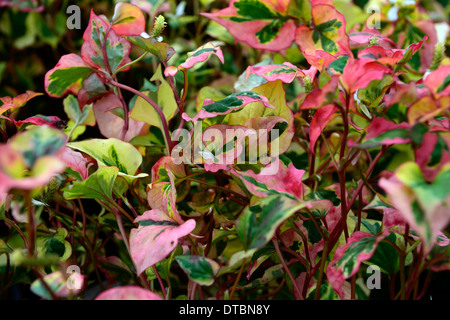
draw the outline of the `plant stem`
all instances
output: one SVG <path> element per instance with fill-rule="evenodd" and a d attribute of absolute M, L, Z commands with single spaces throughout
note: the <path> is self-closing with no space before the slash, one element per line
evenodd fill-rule
<path fill-rule="evenodd" d="M 328 242 L 326 241 L 324 241 L 324 245 L 322 254 L 320 262 L 320 266 L 318 278 L 315 291 L 315 300 L 319 300 L 320 298 L 320 291 L 323 280 L 323 276 L 325 269 L 326 260 L 328 253 Z"/>
<path fill-rule="evenodd" d="M 248 259 L 244 258 L 242 265 L 236 278 L 230 294 L 229 299 L 230 300 L 232 300 L 233 297 L 236 289 L 241 277 L 246 264 L 247 260 Z"/>
<path fill-rule="evenodd" d="M 162 294 L 165 300 L 167 297 L 167 295 L 164 284 L 160 275 L 156 267 L 156 265 L 153 265 L 152 268 L 157 278 L 161 288 Z"/>
<path fill-rule="evenodd" d="M 34 255 L 35 245 L 35 230 L 34 211 L 34 207 L 32 204 L 31 193 L 32 192 L 28 190 L 26 191 L 25 192 L 26 203 L 27 209 L 27 219 L 28 239 L 28 253 L 31 258 Z"/>
<path fill-rule="evenodd" d="M 110 78 L 108 81 L 111 85 L 121 88 L 137 95 L 143 99 L 153 107 L 158 114 L 163 127 L 162 130 L 163 134 L 166 144 L 166 150 L 168 155 L 172 154 L 171 153 L 172 147 L 172 142 L 167 122 L 164 114 L 158 105 L 151 99 L 143 93 L 133 88 L 126 85 L 120 83 Z"/>
<path fill-rule="evenodd" d="M 116 76 L 118 72 L 119 72 L 129 66 L 130 66 L 139 61 L 143 58 L 146 57 L 144 56 L 148 53 L 147 51 L 145 52 L 140 56 L 136 59 L 122 66 L 116 70 L 113 74 L 113 76 Z"/>
<path fill-rule="evenodd" d="M 280 259 L 284 269 L 291 281 L 294 289 L 297 293 L 297 299 L 301 299 L 303 298 L 302 293 L 298 287 L 292 274 L 283 257 L 279 247 L 278 241 L 276 237 L 275 236 L 272 240 L 273 243 L 276 251 Z"/>
<path fill-rule="evenodd" d="M 118 97 L 122 104 L 122 106 L 124 113 L 124 124 L 122 129 L 121 138 L 122 141 L 125 141 L 126 133 L 128 132 L 129 126 L 129 111 L 128 106 L 125 101 L 124 99 L 120 88 L 117 88 Z M 117 79 L 114 80 L 117 81 Z"/>

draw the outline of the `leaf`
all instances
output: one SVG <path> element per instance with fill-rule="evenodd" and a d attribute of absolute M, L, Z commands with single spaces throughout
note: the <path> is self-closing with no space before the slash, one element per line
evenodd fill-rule
<path fill-rule="evenodd" d="M 289 47 L 294 39 L 295 25 L 294 21 L 288 18 L 287 13 L 289 1 L 285 0 L 275 2 L 267 0 L 255 1 L 257 0 L 233 0 L 227 8 L 218 11 L 214 13 L 202 13 L 200 14 L 224 26 L 233 36 L 236 40 L 244 42 L 254 48 L 266 50 L 277 51 L 285 49 Z"/>
<path fill-rule="evenodd" d="M 5 113 L 5 112 L 9 110 L 11 112 L 15 111 L 16 109 L 20 108 L 25 105 L 28 101 L 37 96 L 44 95 L 41 93 L 36 92 L 29 90 L 26 91 L 26 92 L 18 95 L 14 97 L 4 96 L 6 97 L 0 97 L 0 101 L 3 103 L 0 107 L 0 115 Z"/>
<path fill-rule="evenodd" d="M 399 269 L 399 255 L 397 250 L 388 242 L 381 241 L 378 245 L 373 255 L 367 262 L 371 264 L 375 265 L 379 267 L 381 271 L 389 275 L 394 275 Z M 396 242 L 396 235 L 392 233 L 385 239 L 387 239 L 394 243 Z"/>
<path fill-rule="evenodd" d="M 53 128 L 60 129 L 65 127 L 66 122 L 60 119 L 59 117 L 55 116 L 50 116 L 36 115 L 23 120 L 17 120 L 11 119 L 18 128 L 24 124 L 31 124 L 41 126 L 45 125 Z"/>
<path fill-rule="evenodd" d="M 344 293 L 342 287 L 346 279 L 350 278 L 359 270 L 361 263 L 370 259 L 376 250 L 378 244 L 382 237 L 372 235 L 372 234 L 360 231 L 355 231 L 348 240 L 346 244 L 340 245 L 337 248 L 332 261 L 328 266 L 326 272 L 327 278 L 335 291 L 338 293 L 342 300 Z"/>
<path fill-rule="evenodd" d="M 349 38 L 345 31 L 346 25 L 344 16 L 331 6 L 324 4 L 318 4 L 313 6 L 312 7 L 311 12 L 314 28 L 311 28 L 305 25 L 300 26 L 295 33 L 295 41 L 299 46 L 303 54 L 309 63 L 319 69 L 319 68 L 316 64 L 316 51 L 323 51 L 333 56 L 345 55 L 352 56 L 352 53 L 349 46 Z"/>
<path fill-rule="evenodd" d="M 160 42 L 155 39 L 146 33 L 143 33 L 137 36 L 126 36 L 126 39 L 135 45 L 156 56 L 160 61 L 164 63 L 168 61 L 172 57 L 175 52 L 173 48 L 169 46 L 169 44 L 164 42 Z"/>
<path fill-rule="evenodd" d="M 399 167 L 390 178 L 381 178 L 378 185 L 385 190 L 394 207 L 399 210 L 403 217 L 419 235 L 424 243 L 425 249 L 430 249 L 435 241 L 437 234 L 445 228 L 450 221 L 450 216 L 447 209 L 450 201 L 450 191 L 447 187 L 450 176 L 450 164 L 444 165 L 431 184 L 426 182 L 418 165 L 413 162 L 406 162 Z"/>
<path fill-rule="evenodd" d="M 236 231 L 243 244 L 246 251 L 248 251 L 262 248 L 265 245 L 271 240 L 276 230 L 281 223 L 298 210 L 306 206 L 307 202 L 296 201 L 281 195 L 273 195 L 261 199 L 261 200 L 245 208 L 243 212 L 236 221 Z"/>
<path fill-rule="evenodd" d="M 161 261 L 169 255 L 174 250 L 178 243 L 178 239 L 187 235 L 192 232 L 196 225 L 195 220 L 191 219 L 180 225 L 170 218 L 162 211 L 158 209 L 155 209 L 145 212 L 133 222 L 139 223 L 139 227 L 131 230 L 130 237 L 130 250 L 131 256 L 136 267 L 137 273 L 139 275 L 148 268 Z"/>
<path fill-rule="evenodd" d="M 64 276 L 61 271 L 58 271 L 45 275 L 42 279 L 50 289 L 56 297 L 63 298 L 67 298 L 72 290 L 72 294 L 77 295 L 81 292 L 82 287 L 83 288 L 86 276 L 79 273 L 73 273 L 70 277 L 75 277 L 74 281 L 81 285 L 80 289 L 76 289 L 70 290 L 66 280 Z M 31 285 L 30 288 L 33 293 L 45 299 L 51 300 L 52 298 L 40 279 L 36 279 Z"/>
<path fill-rule="evenodd" d="M 291 83 L 295 78 L 304 73 L 300 69 L 288 62 L 281 64 L 273 64 L 258 66 L 250 66 L 246 69 L 245 78 L 246 82 L 250 75 L 255 74 L 262 77 L 268 81 L 274 81 L 278 79 L 285 83 Z"/>
<path fill-rule="evenodd" d="M 114 193 L 119 196 L 126 192 L 135 179 L 146 177 L 147 173 L 142 173 L 136 174 L 142 162 L 142 156 L 136 148 L 129 143 L 113 138 L 107 139 L 94 139 L 77 142 L 73 142 L 68 144 L 69 147 L 87 154 L 96 160 L 98 165 L 109 167 L 114 166 L 119 169 L 118 175 L 121 179 L 117 179 L 114 188 Z"/>
<path fill-rule="evenodd" d="M 129 57 L 131 46 L 127 39 L 118 36 L 112 28 L 106 38 L 106 32 L 109 26 L 108 22 L 99 17 L 91 9 L 89 23 L 83 35 L 83 39 L 84 41 L 81 48 L 81 57 L 88 65 L 96 69 L 99 69 L 105 72 L 113 74 L 115 71 L 131 61 Z M 104 55 L 102 49 L 104 45 L 105 47 L 107 58 L 107 65 L 105 65 Z M 130 67 L 125 68 L 121 71 L 127 71 Z"/>
<path fill-rule="evenodd" d="M 163 77 L 161 71 L 161 66 L 160 64 L 150 80 L 153 81 L 159 81 L 160 83 L 157 90 L 156 96 L 157 104 L 162 110 L 166 120 L 168 122 L 174 117 L 178 109 L 178 105 L 170 85 Z M 136 120 L 144 122 L 162 129 L 162 124 L 159 115 L 151 105 L 140 97 L 137 97 L 133 108 L 131 111 L 131 117 Z M 150 95 L 154 96 L 151 92 L 147 92 Z"/>
<path fill-rule="evenodd" d="M 225 115 L 237 111 L 241 109 L 248 104 L 254 102 L 258 102 L 262 103 L 266 107 L 271 108 L 275 108 L 269 101 L 265 96 L 259 94 L 252 91 L 247 91 L 245 92 L 235 93 L 215 102 L 210 99 L 205 99 L 202 107 L 195 117 L 191 118 L 185 113 L 182 114 L 183 119 L 187 121 L 197 121 L 198 119 L 213 118 L 220 115 Z"/>
<path fill-rule="evenodd" d="M 101 78 L 98 73 L 94 73 L 84 80 L 83 84 L 83 88 L 80 89 L 77 96 L 80 108 L 84 109 L 85 105 L 91 103 L 100 97 L 109 93 L 105 85 L 105 80 Z"/>
<path fill-rule="evenodd" d="M 114 14 L 112 20 L 112 29 L 119 35 L 127 35 L 125 36 L 139 35 L 145 31 L 145 17 L 141 10 L 135 5 L 124 2 L 119 2 L 115 5 Z"/>
<path fill-rule="evenodd" d="M 300 107 L 302 109 L 315 109 L 320 108 L 326 105 L 332 104 L 334 102 L 334 98 L 338 87 L 339 81 L 339 76 L 334 74 L 329 80 L 329 81 L 320 88 L 315 88 L 308 94 L 303 102 Z"/>
<path fill-rule="evenodd" d="M 256 174 L 252 170 L 242 171 L 233 170 L 232 173 L 238 176 L 251 193 L 259 197 L 266 197 L 272 195 L 281 194 L 293 199 L 303 199 L 303 187 L 302 178 L 305 170 L 296 169 L 292 163 L 285 164 L 278 158 L 268 165 L 262 168 L 260 172 Z"/>
<path fill-rule="evenodd" d="M 38 159 L 45 156 L 52 156 L 57 155 L 64 146 L 66 142 L 66 138 L 65 134 L 58 130 L 45 125 L 37 127 L 34 127 L 21 133 L 16 135 L 10 140 L 9 145 L 23 156 L 23 159 L 29 168 L 32 168 Z"/>
<path fill-rule="evenodd" d="M 71 93 L 77 95 L 83 85 L 83 81 L 87 78 L 94 72 L 86 62 L 79 56 L 75 54 L 68 54 L 61 57 L 59 61 L 55 67 L 47 72 L 45 76 L 45 89 L 48 95 L 57 98 L 64 97 L 67 93 Z"/>
<path fill-rule="evenodd" d="M 114 138 L 107 139 L 93 139 L 82 141 L 69 143 L 68 146 L 73 149 L 80 151 L 87 154 L 96 160 L 99 166 L 116 166 L 119 170 L 119 174 L 125 174 L 134 175 L 142 162 L 142 157 L 138 150 L 130 144 Z"/>
<path fill-rule="evenodd" d="M 187 58 L 185 62 L 179 65 L 177 69 L 173 69 L 173 67 L 169 67 L 165 69 L 164 74 L 166 76 L 174 76 L 179 70 L 184 69 L 189 69 L 193 67 L 198 63 L 206 61 L 212 53 L 218 57 L 222 64 L 224 63 L 224 58 L 223 53 L 220 46 L 215 46 L 213 42 L 209 42 L 194 51 L 187 53 Z"/>
<path fill-rule="evenodd" d="M 67 147 L 65 147 L 63 152 L 61 156 L 61 158 L 65 163 L 66 166 L 73 170 L 73 171 L 78 173 L 81 180 L 85 180 L 89 175 L 89 171 L 88 170 L 91 164 L 89 164 L 90 161 L 79 152 L 73 150 Z"/>
<path fill-rule="evenodd" d="M 89 105 L 85 106 L 81 109 L 77 100 L 73 95 L 68 95 L 63 102 L 64 106 L 64 110 L 69 118 L 74 121 L 76 125 L 84 125 L 95 126 L 95 119 L 94 115 L 92 111 L 92 106 Z"/>
<path fill-rule="evenodd" d="M 335 115 L 335 112 L 339 109 L 335 105 L 331 104 L 322 107 L 316 111 L 312 120 L 310 124 L 310 146 L 311 150 L 315 155 L 315 145 L 321 133 L 328 123 L 332 120 Z"/>
<path fill-rule="evenodd" d="M 417 123 L 422 123 L 428 120 L 433 118 L 446 109 L 447 108 L 439 108 L 434 99 L 429 96 L 425 96 L 410 106 L 407 112 L 408 121 L 411 126 Z"/>
<path fill-rule="evenodd" d="M 190 280 L 204 286 L 209 286 L 213 284 L 216 276 L 220 268 L 219 264 L 213 260 L 206 257 L 195 255 L 184 255 L 175 257 L 175 259 L 183 270 L 188 276 Z"/>
<path fill-rule="evenodd" d="M 110 138 L 121 139 L 125 120 L 112 112 L 116 110 L 122 110 L 123 106 L 121 100 L 113 92 L 97 100 L 93 105 L 93 110 L 98 127 L 103 136 Z M 129 117 L 128 129 L 123 140 L 123 141 L 128 142 L 135 137 L 139 135 L 144 128 L 145 123 Z"/>
<path fill-rule="evenodd" d="M 23 12 L 41 12 L 45 9 L 45 5 L 39 5 L 38 1 L 36 0 L 1 0 L 0 3 L 0 7 L 6 6 L 19 10 Z"/>
<path fill-rule="evenodd" d="M 441 65 L 440 67 L 426 76 L 424 83 L 432 92 L 434 97 L 437 99 L 450 95 L 450 65 Z"/>
<path fill-rule="evenodd" d="M 97 296 L 94 300 L 163 300 L 159 295 L 151 291 L 145 289 L 141 287 L 133 285 L 128 285 L 126 286 L 116 287 L 104 291 Z"/>
<path fill-rule="evenodd" d="M 76 184 L 70 185 L 62 189 L 64 198 L 68 200 L 80 198 L 89 199 L 101 200 L 106 203 L 111 202 L 114 183 L 117 177 L 118 171 L 117 167 L 105 167 L 103 166 L 98 168 L 96 172 L 91 175 L 85 180 L 81 182 Z"/>
<path fill-rule="evenodd" d="M 244 145 L 245 137 L 253 135 L 257 136 L 254 130 L 242 126 L 221 124 L 214 124 L 205 130 L 202 135 L 202 143 L 204 147 L 199 153 L 201 156 L 206 171 L 216 172 L 219 170 L 228 170 L 232 165 L 245 160 Z"/>
<path fill-rule="evenodd" d="M 287 123 L 283 131 L 279 131 L 279 138 L 271 144 L 271 156 L 276 156 L 285 152 L 291 144 L 292 139 L 294 135 L 294 118 L 292 110 L 287 106 L 286 99 L 286 94 L 283 88 L 283 84 L 280 79 L 272 82 L 268 82 L 258 87 L 253 89 L 253 92 L 263 97 L 267 101 L 265 105 L 262 101 L 256 101 L 257 103 L 253 103 L 246 105 L 243 109 L 231 114 L 227 124 L 234 125 L 245 125 L 249 119 L 257 117 L 268 117 L 277 116 L 285 119 Z M 272 147 L 278 144 L 278 152 Z M 270 106 L 276 106 L 273 108 L 264 108 Z"/>
<path fill-rule="evenodd" d="M 350 94 L 354 93 L 357 89 L 361 89 L 367 87 L 371 81 L 376 80 L 381 80 L 386 74 L 390 74 L 392 71 L 387 67 L 377 62 L 371 61 L 365 59 L 361 60 L 350 58 L 349 59 L 344 69 L 342 74 L 341 81 L 345 90 Z"/>
<path fill-rule="evenodd" d="M 377 42 L 377 45 L 385 47 L 396 47 L 395 42 L 388 37 L 382 34 L 376 29 L 369 29 L 362 32 L 353 32 L 349 33 L 349 44 L 352 49 L 362 47 L 367 47 L 370 43 L 371 40 L 375 38 Z"/>

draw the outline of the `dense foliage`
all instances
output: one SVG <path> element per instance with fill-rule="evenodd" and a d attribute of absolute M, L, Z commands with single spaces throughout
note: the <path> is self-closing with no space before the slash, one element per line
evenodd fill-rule
<path fill-rule="evenodd" d="M 35 0 L 0 1 L 0 140 L 0 282 L 2 298 L 87 299 L 356 299 L 429 299 L 440 291 L 432 291 L 434 283 L 448 284 L 450 268 L 449 234 L 450 210 L 450 63 L 448 45 L 450 6 L 443 1 L 429 0 L 381 1 L 321 0 L 143 1 L 80 1 L 69 11 L 69 1 Z"/>

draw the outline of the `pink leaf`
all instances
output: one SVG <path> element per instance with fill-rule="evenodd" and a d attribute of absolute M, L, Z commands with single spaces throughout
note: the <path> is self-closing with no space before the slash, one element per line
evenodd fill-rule
<path fill-rule="evenodd" d="M 139 227 L 131 230 L 130 237 L 130 247 L 131 255 L 136 267 L 138 276 L 148 268 L 161 261 L 171 253 L 176 247 L 178 243 L 178 239 L 184 237 L 194 230 L 196 224 L 195 220 L 191 219 L 180 225 L 170 218 L 162 210 L 154 209 L 143 213 L 143 215 L 135 219 L 134 223 L 139 223 Z"/>
<path fill-rule="evenodd" d="M 61 156 L 61 159 L 65 162 L 66 166 L 70 167 L 73 171 L 78 172 L 83 180 L 87 179 L 89 175 L 89 171 L 88 170 L 90 166 L 89 164 L 90 160 L 83 156 L 82 152 L 73 151 L 71 148 L 65 147 L 63 152 Z"/>
<path fill-rule="evenodd" d="M 395 42 L 375 29 L 367 29 L 360 32 L 353 32 L 349 34 L 349 44 L 352 49 L 362 47 L 367 47 L 372 39 L 376 39 L 376 43 L 377 45 L 387 49 L 394 48 L 396 47 Z"/>
<path fill-rule="evenodd" d="M 287 14 L 289 4 L 288 0 L 275 1 L 265 0 L 250 2 L 236 0 L 232 0 L 227 8 L 221 10 L 214 13 L 202 13 L 202 15 L 224 26 L 233 36 L 236 40 L 244 42 L 254 48 L 273 51 L 278 51 L 283 50 L 289 47 L 294 39 L 296 25 L 292 19 L 279 19 Z M 254 5 L 264 12 L 264 16 L 257 17 L 246 11 L 251 11 L 252 9 L 245 10 L 243 5 Z"/>
<path fill-rule="evenodd" d="M 116 95 L 111 93 L 101 98 L 94 103 L 93 108 L 94 114 L 100 131 L 106 138 L 115 138 L 120 139 L 122 135 L 122 130 L 124 125 L 124 121 L 121 117 L 111 112 L 115 109 L 121 110 L 123 107 L 121 101 Z M 129 117 L 129 127 L 124 139 L 127 142 L 140 134 L 146 124 L 133 119 L 134 118 Z"/>
<path fill-rule="evenodd" d="M 304 101 L 301 106 L 301 109 L 315 109 L 320 108 L 328 104 L 333 103 L 333 98 L 335 94 L 338 87 L 339 79 L 339 75 L 335 75 L 325 84 L 324 84 L 322 88 L 316 88 L 311 91 L 306 97 Z"/>
<path fill-rule="evenodd" d="M 129 41 L 124 38 L 117 35 L 113 29 L 110 29 L 106 38 L 106 33 L 109 28 L 109 23 L 105 20 L 95 14 L 92 9 L 91 12 L 88 26 L 83 35 L 83 39 L 84 41 L 81 48 L 81 57 L 87 64 L 94 68 L 102 70 L 109 73 L 113 73 L 118 69 L 131 61 L 129 55 L 131 48 Z M 105 45 L 107 57 L 106 66 L 102 48 Z M 129 70 L 129 66 L 121 71 Z"/>
<path fill-rule="evenodd" d="M 13 121 L 17 127 L 21 126 L 23 124 L 45 125 L 47 125 L 51 127 L 60 129 L 65 127 L 66 122 L 60 119 L 59 117 L 55 116 L 47 116 L 37 115 L 28 118 L 24 120 L 13 120 Z"/>
<path fill-rule="evenodd" d="M 46 185 L 50 181 L 52 177 L 64 171 L 65 167 L 64 163 L 57 158 L 52 156 L 44 156 L 37 160 L 30 176 L 23 176 L 27 171 L 22 155 L 8 145 L 0 145 L 0 194 L 1 194 L 15 188 L 25 190 L 29 190 Z"/>
<path fill-rule="evenodd" d="M 94 300 L 163 300 L 159 295 L 153 292 L 137 286 L 133 285 L 126 285 L 128 286 L 117 287 L 106 290 L 99 294 Z"/>
<path fill-rule="evenodd" d="M 237 163 L 237 160 L 241 155 L 244 148 L 242 142 L 246 136 L 256 135 L 256 131 L 246 127 L 237 125 L 215 124 L 205 130 L 202 135 L 202 141 L 206 149 L 202 151 L 202 155 L 205 170 L 213 172 L 217 172 L 219 170 L 229 170 L 232 165 Z"/>
<path fill-rule="evenodd" d="M 299 199 L 303 199 L 303 187 L 302 178 L 305 171 L 296 168 L 292 163 L 286 165 L 278 158 L 263 168 L 262 168 L 260 172 L 256 174 L 251 170 L 240 172 L 235 170 L 231 171 L 242 180 L 251 193 L 259 197 L 266 197 L 276 191 L 279 193 L 284 193 L 295 197 Z"/>
<path fill-rule="evenodd" d="M 438 99 L 442 97 L 450 95 L 450 65 L 443 65 L 439 67 L 439 68 L 432 72 L 425 78 L 424 83 L 432 92 L 435 98 Z"/>
<path fill-rule="evenodd" d="M 353 94 L 357 89 L 361 89 L 367 87 L 371 81 L 376 80 L 381 80 L 386 74 L 393 73 L 390 69 L 383 65 L 377 62 L 370 61 L 364 60 L 360 60 L 349 58 L 347 63 L 343 71 L 341 79 L 342 84 L 349 94 Z"/>
<path fill-rule="evenodd" d="M 176 73 L 183 68 L 188 70 L 198 63 L 206 61 L 212 53 L 218 57 L 222 64 L 224 63 L 224 58 L 223 53 L 220 46 L 215 46 L 212 42 L 208 42 L 208 43 L 191 52 L 188 52 L 186 61 L 178 66 L 178 68 L 173 66 L 169 66 L 165 69 L 164 73 L 166 77 L 171 76 L 175 76 Z"/>
<path fill-rule="evenodd" d="M 288 62 L 281 64 L 277 64 L 257 66 L 249 66 L 246 71 L 245 79 L 246 81 L 251 74 L 255 74 L 262 77 L 268 81 L 274 81 L 278 79 L 285 83 L 290 83 L 300 74 L 304 74 L 295 66 Z"/>
<path fill-rule="evenodd" d="M 375 117 L 371 122 L 365 129 L 366 133 L 365 140 L 367 140 L 377 136 L 390 130 L 402 128 L 405 129 L 409 129 L 410 127 L 409 123 L 404 122 L 397 124 L 393 122 L 387 120 L 381 117 Z"/>

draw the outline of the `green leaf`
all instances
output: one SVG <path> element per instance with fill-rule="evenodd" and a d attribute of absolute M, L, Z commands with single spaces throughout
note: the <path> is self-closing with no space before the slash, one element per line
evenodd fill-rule
<path fill-rule="evenodd" d="M 396 273 L 399 269 L 399 255 L 397 251 L 389 242 L 381 241 L 378 245 L 373 255 L 367 262 L 367 263 L 375 265 L 379 267 L 381 271 L 387 274 L 392 275 Z M 396 236 L 393 232 L 386 238 L 394 243 L 396 242 Z"/>
<path fill-rule="evenodd" d="M 116 179 L 118 172 L 118 167 L 105 167 L 103 166 L 98 168 L 98 170 L 90 176 L 84 181 L 74 185 L 66 187 L 62 189 L 63 193 L 65 199 L 70 200 L 78 198 L 93 199 L 105 201 L 107 204 L 112 198 L 112 194 L 114 183 Z"/>
<path fill-rule="evenodd" d="M 211 259 L 202 256 L 194 255 L 184 255 L 182 256 L 178 256 L 175 258 L 178 263 L 183 270 L 188 275 L 189 279 L 201 285 L 209 286 L 213 284 L 220 267 L 218 263 Z"/>
<path fill-rule="evenodd" d="M 76 97 L 72 95 L 69 95 L 63 100 L 64 110 L 69 118 L 69 119 L 75 122 L 75 126 L 83 125 L 87 125 L 91 126 L 95 125 L 95 119 L 94 114 L 92 110 L 92 105 L 85 105 L 81 111 L 78 101 Z"/>
<path fill-rule="evenodd" d="M 130 144 L 114 138 L 107 139 L 92 139 L 84 141 L 68 143 L 68 146 L 74 149 L 87 154 L 96 160 L 99 166 L 116 166 L 119 170 L 119 175 L 134 175 L 142 162 L 142 156 L 136 148 Z"/>
<path fill-rule="evenodd" d="M 150 91 L 144 94 L 149 95 L 154 100 L 156 100 L 158 105 L 162 110 L 165 117 L 166 121 L 170 121 L 174 117 L 178 107 L 174 94 L 170 85 L 163 76 L 161 70 L 161 66 L 160 64 L 150 80 L 160 82 L 156 94 Z M 144 122 L 162 129 L 162 124 L 158 114 L 150 104 L 140 97 L 137 98 L 131 112 L 131 117 L 136 120 Z"/>
<path fill-rule="evenodd" d="M 234 5 L 237 9 L 237 13 L 241 16 L 249 20 L 272 19 L 280 16 L 280 14 L 269 9 L 262 1 L 248 0 L 241 0 L 234 3 Z"/>
<path fill-rule="evenodd" d="M 279 225 L 296 211 L 306 206 L 307 202 L 301 202 L 279 195 L 269 196 L 246 208 L 236 221 L 236 231 L 246 250 L 259 249 L 261 248 L 270 241 Z"/>
<path fill-rule="evenodd" d="M 92 70 L 87 67 L 69 67 L 71 68 L 60 69 L 56 70 L 49 75 L 49 84 L 46 89 L 49 95 L 56 97 L 60 97 L 64 95 L 72 86 L 76 86 L 81 88 L 83 82 L 86 78 L 92 74 Z"/>
<path fill-rule="evenodd" d="M 132 43 L 138 46 L 148 52 L 154 55 L 162 62 L 167 62 L 171 58 L 174 53 L 174 49 L 170 47 L 168 43 L 159 42 L 155 39 L 151 37 L 147 38 L 140 36 L 126 36 L 126 38 Z"/>
<path fill-rule="evenodd" d="M 40 157 L 56 155 L 66 143 L 66 136 L 59 130 L 46 126 L 38 126 L 14 136 L 14 137 L 10 142 L 11 147 L 22 154 L 25 162 L 31 169 Z"/>

